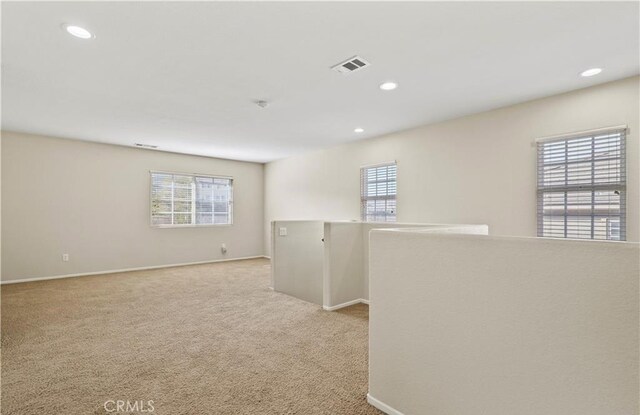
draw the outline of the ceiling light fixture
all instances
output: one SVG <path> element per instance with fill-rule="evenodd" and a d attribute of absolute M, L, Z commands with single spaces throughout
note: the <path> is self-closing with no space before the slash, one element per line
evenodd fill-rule
<path fill-rule="evenodd" d="M 95 37 L 93 34 L 86 29 L 79 26 L 73 25 L 64 24 L 63 27 L 65 31 L 75 37 L 82 39 L 90 39 Z"/>
<path fill-rule="evenodd" d="M 600 68 L 592 68 L 582 72 L 580 75 L 583 77 L 590 77 L 598 74 L 602 72 L 602 69 Z"/>
<path fill-rule="evenodd" d="M 364 129 L 359 127 L 357 128 L 355 128 L 354 131 L 356 133 L 360 133 L 364 132 Z"/>
<path fill-rule="evenodd" d="M 382 83 L 379 87 L 382 90 L 388 91 L 396 89 L 398 85 L 397 83 L 389 81 L 389 82 Z"/>

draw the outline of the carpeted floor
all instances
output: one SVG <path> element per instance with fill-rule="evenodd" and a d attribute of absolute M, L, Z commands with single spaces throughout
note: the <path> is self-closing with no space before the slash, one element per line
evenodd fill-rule
<path fill-rule="evenodd" d="M 269 261 L 260 259 L 9 285 L 2 286 L 2 414 L 108 414 L 103 403 L 116 400 L 138 402 L 138 408 L 150 409 L 148 401 L 153 401 L 154 414 L 328 414 L 335 415 L 382 414 L 366 403 L 367 379 L 368 308 L 362 304 L 336 312 L 327 312 L 316 306 L 268 289 L 270 268 Z M 111 402 L 106 409 L 116 409 Z"/>

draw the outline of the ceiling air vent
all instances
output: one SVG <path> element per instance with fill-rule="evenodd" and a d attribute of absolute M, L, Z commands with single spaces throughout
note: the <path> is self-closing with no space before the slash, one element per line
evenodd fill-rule
<path fill-rule="evenodd" d="M 135 143 L 134 142 L 135 146 L 143 148 L 156 149 L 159 147 L 155 145 L 144 144 L 140 143 Z"/>
<path fill-rule="evenodd" d="M 349 74 L 367 67 L 371 64 L 359 56 L 355 56 L 351 58 L 331 67 L 331 69 L 343 74 Z"/>

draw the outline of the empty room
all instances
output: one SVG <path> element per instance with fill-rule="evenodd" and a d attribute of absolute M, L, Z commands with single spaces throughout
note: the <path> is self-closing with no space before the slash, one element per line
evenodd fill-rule
<path fill-rule="evenodd" d="M 2 1 L 0 181 L 1 413 L 8 415 L 64 414 L 257 415 L 639 415 L 640 411 L 640 2 L 329 1 L 325 2 L 265 1 Z"/>

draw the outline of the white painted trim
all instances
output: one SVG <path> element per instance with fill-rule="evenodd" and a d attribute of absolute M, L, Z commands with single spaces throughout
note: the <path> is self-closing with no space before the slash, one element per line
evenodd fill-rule
<path fill-rule="evenodd" d="M 582 136 L 583 135 L 590 135 L 594 134 L 607 132 L 611 131 L 628 130 L 628 126 L 626 125 L 621 125 L 599 128 L 589 130 L 579 131 L 550 136 L 542 137 L 534 139 L 534 143 L 564 139 Z"/>
<path fill-rule="evenodd" d="M 388 165 L 392 165 L 397 164 L 397 161 L 396 160 L 392 160 L 390 161 L 382 162 L 364 165 L 360 166 L 360 169 L 368 168 L 385 166 Z"/>
<path fill-rule="evenodd" d="M 246 260 L 250 259 L 265 258 L 264 254 L 256 256 L 213 260 L 211 260 L 194 262 L 171 264 L 155 266 L 150 266 L 130 268 L 83 273 L 69 274 L 45 277 L 41 277 L 21 279 L 16 280 L 0 281 L 0 285 L 19 283 L 41 281 L 47 280 L 68 278 L 100 275 L 136 271 L 148 270 L 166 268 L 213 263 Z"/>
<path fill-rule="evenodd" d="M 373 397 L 368 393 L 367 394 L 367 402 L 371 405 L 382 411 L 388 415 L 404 415 L 404 414 L 388 405 L 380 401 Z"/>
<path fill-rule="evenodd" d="M 369 304 L 369 300 L 361 299 L 358 299 L 340 304 L 333 306 L 329 306 L 323 305 L 323 309 L 327 311 L 333 311 L 350 306 L 361 303 L 365 304 Z"/>
<path fill-rule="evenodd" d="M 174 175 L 197 176 L 198 177 L 214 178 L 229 179 L 233 180 L 234 178 L 233 176 L 219 175 L 207 173 L 196 173 L 178 172 L 174 172 L 159 170 L 149 170 L 149 174 L 150 173 L 169 174 Z"/>

